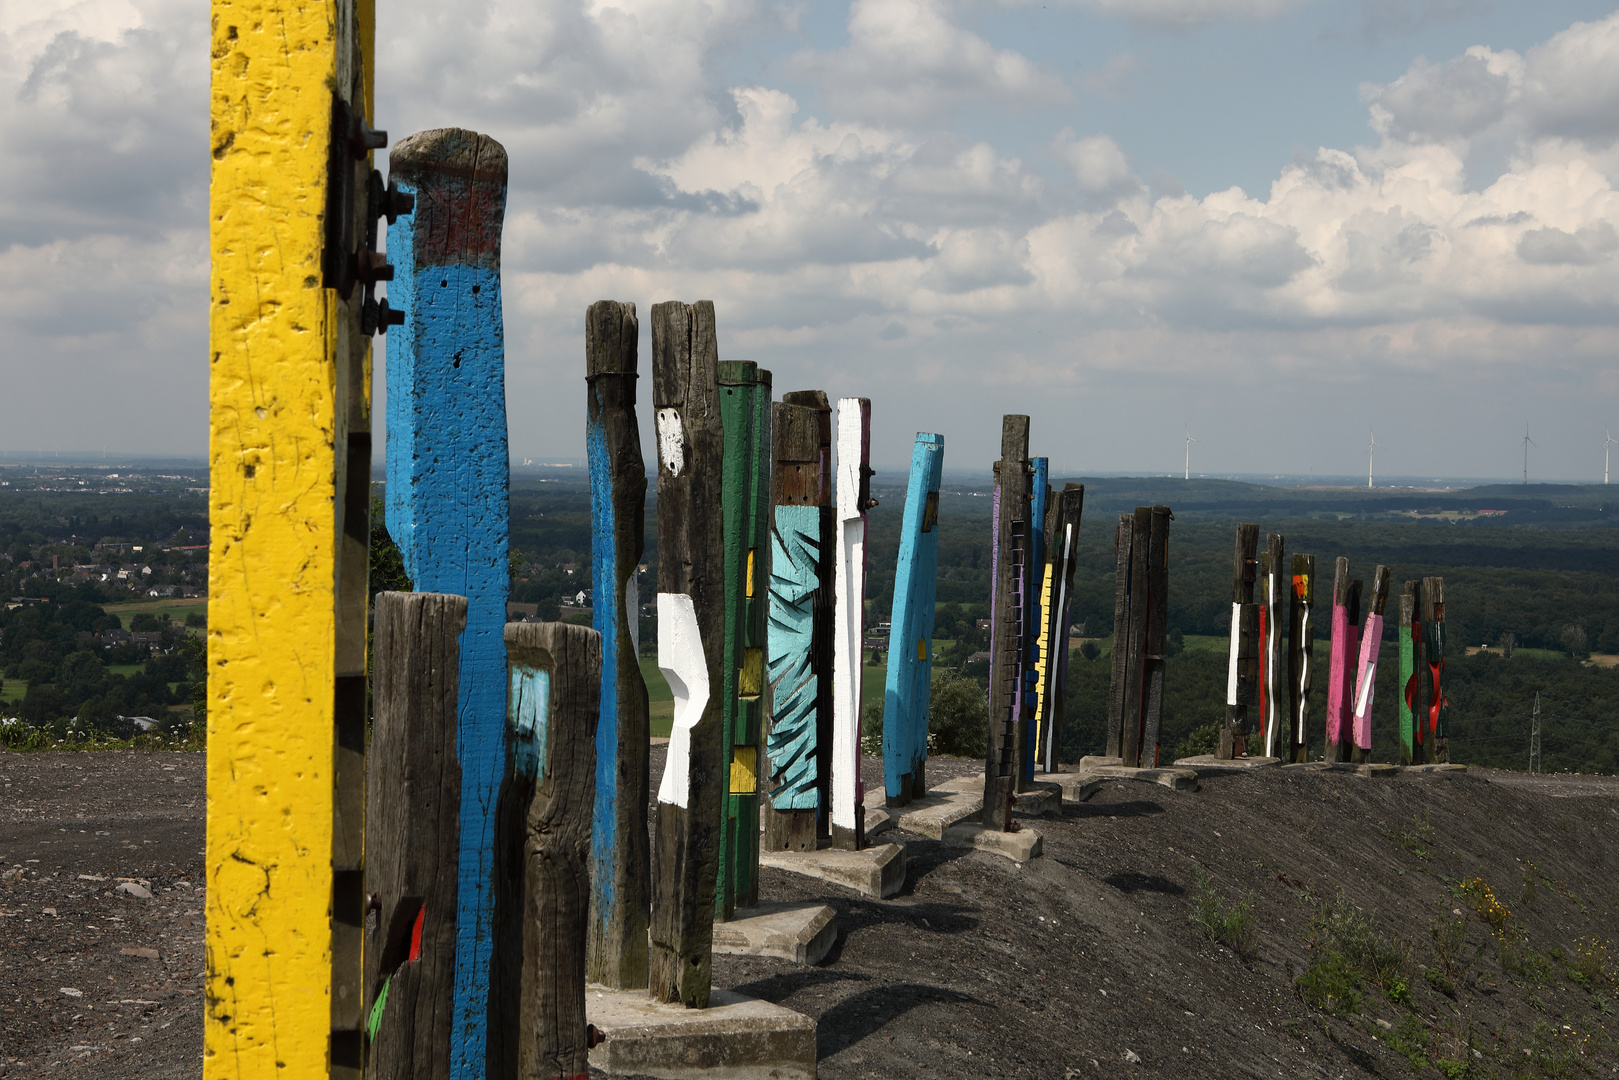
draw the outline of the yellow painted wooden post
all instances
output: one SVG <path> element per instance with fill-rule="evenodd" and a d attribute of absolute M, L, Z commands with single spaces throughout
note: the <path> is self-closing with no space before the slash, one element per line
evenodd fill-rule
<path fill-rule="evenodd" d="M 367 517 L 370 452 L 369 332 L 361 329 L 376 269 L 361 251 L 375 226 L 366 209 L 371 150 L 384 143 L 370 131 L 373 0 L 213 0 L 211 34 L 210 579 L 208 661 L 207 986 L 203 1073 L 206 1078 L 358 1076 L 361 1064 L 361 953 Z"/>

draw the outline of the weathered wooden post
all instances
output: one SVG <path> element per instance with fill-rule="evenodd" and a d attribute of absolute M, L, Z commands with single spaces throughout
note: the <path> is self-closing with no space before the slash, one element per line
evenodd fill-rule
<path fill-rule="evenodd" d="M 1307 728 L 1313 679 L 1315 559 L 1313 555 L 1295 553 L 1292 557 L 1290 600 L 1289 658 L 1289 704 L 1290 736 L 1288 760 L 1292 762 L 1308 761 Z"/>
<path fill-rule="evenodd" d="M 1045 457 L 1030 458 L 1031 476 L 1030 484 L 1029 547 L 1026 567 L 1024 596 L 1025 606 L 1024 620 L 1027 631 L 1025 654 L 1020 657 L 1019 676 L 1018 736 L 1021 760 L 1018 790 L 1027 790 L 1032 782 L 1036 760 L 1040 757 L 1037 747 L 1038 719 L 1042 714 L 1040 673 L 1043 669 L 1042 628 L 1045 621 L 1044 583 L 1046 567 L 1045 531 L 1048 506 L 1053 497 L 1048 483 L 1049 459 Z"/>
<path fill-rule="evenodd" d="M 888 805 L 902 806 L 927 794 L 926 765 L 937 569 L 937 519 L 944 446 L 942 435 L 917 433 L 902 520 L 894 589 L 884 703 L 883 740 L 885 794 Z"/>
<path fill-rule="evenodd" d="M 1281 692 L 1284 667 L 1282 656 L 1282 600 L 1286 590 L 1283 567 L 1284 537 L 1280 534 L 1266 534 L 1267 550 L 1261 568 L 1263 579 L 1261 622 L 1262 647 L 1261 658 L 1262 711 L 1264 727 L 1265 757 L 1278 757 L 1289 736 L 1283 718 L 1284 698 Z"/>
<path fill-rule="evenodd" d="M 1056 772 L 1061 751 L 1061 732 L 1065 714 L 1064 700 L 1069 649 L 1069 618 L 1072 602 L 1077 543 L 1083 508 L 1084 485 L 1069 483 L 1051 503 L 1046 516 L 1046 547 L 1050 556 L 1043 584 L 1042 620 L 1038 671 L 1041 693 L 1037 722 L 1036 753 L 1045 772 Z"/>
<path fill-rule="evenodd" d="M 1025 638 L 1023 590 L 1028 550 L 1030 470 L 1028 460 L 1029 417 L 1010 414 L 1003 416 L 1000 460 L 995 464 L 995 484 L 992 510 L 994 525 L 991 648 L 988 731 L 983 810 L 984 826 L 1009 832 L 1015 827 L 1012 814 L 1020 768 L 1017 719 L 1021 701 L 1018 667 Z"/>
<path fill-rule="evenodd" d="M 770 554 L 766 531 L 769 494 L 771 374 L 751 362 L 719 362 L 717 369 L 724 447 L 722 494 L 719 510 L 722 518 L 725 580 L 724 749 L 727 790 L 721 822 L 721 848 L 715 899 L 715 917 L 727 921 L 738 907 L 752 907 L 757 901 L 759 834 L 758 776 L 764 679 L 766 592 Z"/>
<path fill-rule="evenodd" d="M 774 448 L 767 670 L 772 699 L 767 749 L 770 775 L 775 785 L 765 801 L 763 846 L 767 850 L 815 851 L 826 775 L 818 724 L 828 676 L 817 652 L 817 600 L 822 594 L 822 564 L 830 561 L 830 538 L 823 530 L 823 517 L 828 513 L 829 455 L 821 434 L 824 411 L 785 401 L 775 404 L 772 435 Z"/>
<path fill-rule="evenodd" d="M 837 530 L 834 629 L 834 705 L 832 755 L 831 831 L 833 846 L 854 850 L 865 846 L 860 734 L 863 675 L 863 655 L 866 513 L 875 502 L 870 498 L 870 401 L 865 398 L 842 398 L 838 405 L 838 428 L 836 497 Z"/>
<path fill-rule="evenodd" d="M 376 216 L 404 208 L 373 180 L 371 152 L 386 145 L 386 135 L 373 129 L 371 4 L 284 6 L 264 0 L 213 0 L 211 29 L 210 342 L 210 521 L 208 669 L 207 974 L 202 1073 L 207 1078 L 358 1077 L 363 1058 L 364 976 L 362 960 L 370 433 L 369 336 L 384 316 L 371 291 L 386 270 L 374 255 Z"/>
<path fill-rule="evenodd" d="M 1410 765 L 1417 761 L 1417 751 L 1422 742 L 1420 728 L 1416 719 L 1420 709 L 1418 702 L 1418 668 L 1420 620 L 1419 603 L 1420 581 L 1405 581 L 1401 594 L 1398 629 L 1401 695 L 1398 710 L 1400 741 L 1400 765 Z"/>
<path fill-rule="evenodd" d="M 1130 526 L 1132 532 L 1126 636 L 1127 648 L 1127 664 L 1122 698 L 1123 708 L 1121 751 L 1122 763 L 1128 767 L 1141 767 L 1145 709 L 1148 627 L 1150 621 L 1152 552 L 1151 547 L 1152 507 L 1140 506 L 1134 511 Z"/>
<path fill-rule="evenodd" d="M 691 305 L 668 301 L 652 308 L 653 383 L 658 445 L 658 664 L 668 680 L 674 699 L 673 727 L 657 801 L 649 955 L 649 985 L 653 998 L 704 1009 L 709 1000 L 713 919 L 722 808 L 728 778 L 724 768 L 724 562 L 720 514 L 724 440 L 717 386 L 717 345 L 712 302 Z"/>
<path fill-rule="evenodd" d="M 1156 505 L 1149 509 L 1148 556 L 1146 569 L 1147 603 L 1142 658 L 1143 701 L 1139 765 L 1156 768 L 1159 758 L 1167 648 L 1168 576 L 1168 527 L 1174 516 L 1168 506 Z"/>
<path fill-rule="evenodd" d="M 1374 694 L 1378 658 L 1383 632 L 1385 607 L 1389 590 L 1389 569 L 1380 564 L 1375 567 L 1371 599 L 1368 605 L 1365 629 L 1360 642 L 1357 687 L 1354 699 L 1353 734 L 1355 747 L 1353 760 L 1357 763 L 1370 762 L 1371 734 L 1371 713 Z"/>
<path fill-rule="evenodd" d="M 446 1080 L 450 1075 L 457 899 L 457 876 L 442 871 L 458 859 L 461 808 L 457 718 L 460 636 L 466 624 L 467 599 L 443 593 L 379 593 L 375 605 L 373 721 L 367 786 L 365 889 L 377 913 L 367 932 L 364 951 L 367 997 L 368 1075 L 379 1080 Z"/>
<path fill-rule="evenodd" d="M 1217 756 L 1225 760 L 1246 756 L 1248 732 L 1248 708 L 1258 700 L 1258 610 L 1253 601 L 1257 562 L 1258 525 L 1249 523 L 1241 523 L 1237 527 L 1233 568 L 1231 630 L 1228 672 L 1226 723 L 1222 729 Z"/>
<path fill-rule="evenodd" d="M 1106 756 L 1123 759 L 1124 751 L 1125 688 L 1131 668 L 1130 641 L 1131 586 L 1134 557 L 1134 516 L 1122 513 L 1115 534 L 1115 614 L 1110 661 L 1110 685 Z"/>
<path fill-rule="evenodd" d="M 390 225 L 387 247 L 399 266 L 390 292 L 406 318 L 389 336 L 386 520 L 415 588 L 467 596 L 467 625 L 461 636 L 458 715 L 462 795 L 452 1061 L 453 1076 L 476 1076 L 486 1060 L 488 982 L 491 942 L 494 805 L 505 762 L 506 657 L 503 639 L 508 591 L 508 453 L 500 265 L 500 243 L 506 186 L 506 154 L 495 140 L 463 129 L 439 129 L 408 136 L 390 154 L 392 177 L 416 202 L 414 214 Z"/>
<path fill-rule="evenodd" d="M 1444 587 L 1443 577 L 1427 577 L 1422 580 L 1422 649 L 1428 676 L 1426 683 L 1427 696 L 1428 762 L 1433 763 L 1448 763 L 1448 709 L 1444 698 L 1442 680 L 1445 663 Z"/>
<path fill-rule="evenodd" d="M 475 1075 L 526 1080 L 578 1080 L 589 1073 L 585 997 L 597 724 L 602 676 L 602 638 L 596 630 L 562 623 L 515 623 L 505 626 L 504 641 L 509 657 L 506 766 L 497 802 L 495 837 L 495 920 L 487 1071 Z"/>
<path fill-rule="evenodd" d="M 587 451 L 592 495 L 593 627 L 601 636 L 602 664 L 599 722 L 596 731 L 595 783 L 588 948 L 590 982 L 618 989 L 646 987 L 650 873 L 647 807 L 649 796 L 649 721 L 647 692 L 639 663 L 639 590 L 637 571 L 643 551 L 646 480 L 636 409 L 639 327 L 634 303 L 603 301 L 591 305 L 586 314 Z"/>

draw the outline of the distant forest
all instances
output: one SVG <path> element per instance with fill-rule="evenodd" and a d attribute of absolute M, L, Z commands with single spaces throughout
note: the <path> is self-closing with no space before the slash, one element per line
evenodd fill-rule
<path fill-rule="evenodd" d="M 1450 646 L 1446 684 L 1453 708 L 1453 753 L 1457 760 L 1520 768 L 1527 762 L 1529 718 L 1535 693 L 1541 694 L 1546 769 L 1619 769 L 1619 669 L 1585 665 L 1587 655 L 1619 654 L 1619 502 L 1605 486 L 1503 485 L 1452 492 L 1287 488 L 1211 480 L 1088 478 L 1072 620 L 1094 644 L 1095 661 L 1076 650 L 1071 668 L 1069 748 L 1074 755 L 1099 749 L 1113 603 L 1113 538 L 1118 516 L 1142 504 L 1165 503 L 1176 512 L 1170 535 L 1171 642 L 1192 642 L 1168 666 L 1165 753 L 1200 743 L 1223 708 L 1233 534 L 1239 520 L 1285 535 L 1286 550 L 1316 555 L 1319 597 L 1329 593 L 1334 558 L 1347 555 L 1356 576 L 1370 581 L 1375 563 L 1388 564 L 1394 583 L 1430 575 L 1445 577 Z M 46 632 L 42 611 L 10 610 L 0 625 L 18 627 L 0 647 L 8 678 L 47 686 L 46 663 L 55 668 L 83 647 L 72 636 L 110 621 L 93 610 L 104 595 L 96 586 L 53 580 L 44 568 L 85 559 L 98 538 L 113 534 L 130 542 L 198 542 L 208 534 L 203 499 L 162 495 L 0 491 L 0 576 L 8 595 L 57 597 L 62 629 Z M 590 499 L 582 470 L 516 470 L 511 490 L 512 601 L 535 604 L 542 618 L 566 617 L 574 597 L 591 589 Z M 989 614 L 990 504 L 987 481 L 948 472 L 940 504 L 937 636 L 944 654 L 940 666 L 983 676 L 965 662 L 988 641 L 974 623 Z M 878 476 L 868 538 L 868 623 L 886 622 L 891 606 L 904 477 Z M 1390 746 L 1395 706 L 1392 628 L 1386 640 L 1376 712 L 1376 747 Z M 74 684 L 62 677 L 59 702 L 38 691 L 30 714 L 43 717 L 48 703 L 68 714 L 92 716 L 123 704 L 113 683 L 99 687 L 105 709 L 68 701 Z M 656 506 L 649 490 L 641 641 L 656 641 L 649 604 L 656 589 Z M 183 676 L 166 670 L 153 676 L 139 705 L 155 708 L 189 700 Z M 51 636 L 51 648 L 33 647 L 32 679 L 23 680 L 24 636 Z M 1465 646 L 1511 646 L 1512 655 L 1465 655 Z M 1324 666 L 1327 619 L 1320 619 L 1316 651 Z M 1317 688 L 1315 716 L 1325 709 L 1325 692 Z"/>

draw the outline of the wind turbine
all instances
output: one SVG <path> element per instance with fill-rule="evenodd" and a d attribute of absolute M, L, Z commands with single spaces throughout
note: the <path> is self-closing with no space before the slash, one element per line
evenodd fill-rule
<path fill-rule="evenodd" d="M 1375 448 L 1379 446 L 1375 441 L 1375 435 L 1372 428 L 1369 427 L 1368 466 L 1368 489 L 1373 488 L 1373 465 Z"/>
<path fill-rule="evenodd" d="M 1526 431 L 1523 440 L 1524 466 L 1523 464 L 1523 484 L 1527 486 L 1527 475 L 1528 451 L 1531 446 L 1537 446 L 1530 437 L 1529 430 L 1529 426 L 1526 422 Z"/>
<path fill-rule="evenodd" d="M 1605 427 L 1604 460 L 1604 484 L 1609 484 L 1609 448 L 1616 443 L 1611 437 L 1611 431 Z"/>
<path fill-rule="evenodd" d="M 1189 425 L 1186 430 L 1185 445 L 1185 470 L 1184 479 L 1189 480 L 1190 468 L 1190 445 L 1195 442 L 1199 441 L 1189 435 Z"/>

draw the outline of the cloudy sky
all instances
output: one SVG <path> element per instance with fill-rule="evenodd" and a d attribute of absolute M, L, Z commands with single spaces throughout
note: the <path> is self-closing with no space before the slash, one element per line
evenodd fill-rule
<path fill-rule="evenodd" d="M 918 429 L 944 433 L 951 467 L 985 466 L 994 455 L 1002 411 L 1031 413 L 1035 447 L 1064 471 L 1179 470 L 1188 425 L 1199 472 L 1351 474 L 1364 469 L 1368 427 L 1376 426 L 1380 474 L 1516 477 L 1526 423 L 1535 438 L 1531 478 L 1601 480 L 1604 425 L 1619 428 L 1619 22 L 1613 0 L 864 0 L 851 3 L 755 0 L 379 0 L 378 125 L 395 134 L 455 124 L 492 134 L 512 160 L 504 262 L 512 453 L 539 458 L 582 454 L 582 314 L 593 299 L 716 301 L 722 359 L 753 359 L 774 370 L 778 390 L 812 387 L 873 398 L 874 458 L 898 466 Z M 206 438 L 207 5 L 200 0 L 37 0 L 0 7 L 0 449 L 202 454 Z"/>

